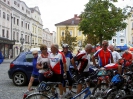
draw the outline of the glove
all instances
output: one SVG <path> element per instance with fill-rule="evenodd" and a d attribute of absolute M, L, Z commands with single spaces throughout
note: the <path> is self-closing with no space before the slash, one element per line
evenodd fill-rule
<path fill-rule="evenodd" d="M 63 75 L 64 80 L 65 79 L 67 79 L 67 76 L 65 72 Z"/>

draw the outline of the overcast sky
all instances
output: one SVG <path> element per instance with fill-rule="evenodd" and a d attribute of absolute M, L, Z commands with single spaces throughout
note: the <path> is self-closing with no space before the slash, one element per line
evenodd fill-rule
<path fill-rule="evenodd" d="M 24 1 L 28 7 L 33 7 L 38 6 L 41 13 L 41 17 L 43 22 L 43 28 L 47 28 L 51 31 L 49 32 L 56 31 L 55 24 L 66 20 L 74 17 L 74 14 L 78 14 L 78 15 L 83 11 L 85 7 L 83 6 L 90 0 L 22 0 L 20 1 Z M 117 0 L 120 2 L 116 3 L 116 6 L 121 7 L 128 5 L 133 6 L 133 0 Z"/>

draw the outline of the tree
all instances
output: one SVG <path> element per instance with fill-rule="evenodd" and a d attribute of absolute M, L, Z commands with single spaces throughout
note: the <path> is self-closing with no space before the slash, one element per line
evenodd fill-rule
<path fill-rule="evenodd" d="M 116 35 L 116 32 L 119 31 L 120 31 L 126 28 L 127 24 L 125 21 L 130 15 L 130 13 L 126 11 L 128 11 L 130 7 L 128 7 L 128 6 L 122 9 L 120 8 L 115 7 L 115 5 L 111 2 L 117 2 L 117 0 L 110 0 L 112 1 L 106 0 L 89 0 L 89 1 L 85 6 L 84 12 L 82 12 L 80 16 L 81 20 L 79 24 L 79 30 L 83 31 L 83 34 L 88 35 L 96 35 L 96 36 L 99 41 L 100 45 L 102 44 L 102 40 L 111 40 L 112 36 Z"/>
<path fill-rule="evenodd" d="M 83 43 L 84 48 L 87 43 L 94 45 L 95 47 L 96 45 L 99 41 L 95 34 L 90 34 L 86 35 L 86 37 Z"/>
<path fill-rule="evenodd" d="M 61 41 L 61 45 L 65 43 L 67 43 L 69 45 L 69 49 L 72 51 L 76 48 L 74 47 L 78 45 L 77 44 L 76 41 L 77 43 L 76 39 L 77 41 L 77 37 L 72 37 L 69 31 L 68 32 L 68 27 L 66 25 L 65 33 L 64 37 L 63 35 Z"/>

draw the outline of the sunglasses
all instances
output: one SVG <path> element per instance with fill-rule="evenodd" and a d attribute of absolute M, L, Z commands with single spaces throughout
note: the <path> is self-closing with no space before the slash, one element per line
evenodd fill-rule
<path fill-rule="evenodd" d="M 32 55 L 36 55 L 38 54 L 34 54 Z"/>
<path fill-rule="evenodd" d="M 104 46 L 109 46 L 106 44 L 101 44 Z"/>
<path fill-rule="evenodd" d="M 47 48 L 42 48 L 44 49 L 40 49 L 43 50 L 47 50 Z"/>

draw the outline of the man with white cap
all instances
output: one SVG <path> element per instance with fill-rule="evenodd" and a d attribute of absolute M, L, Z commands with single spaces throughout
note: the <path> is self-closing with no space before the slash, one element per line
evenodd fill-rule
<path fill-rule="evenodd" d="M 38 52 L 39 51 L 36 50 L 32 51 L 33 57 L 34 55 L 33 62 L 33 69 L 32 73 L 28 87 L 28 91 L 31 91 L 32 90 L 31 87 L 35 78 L 38 78 L 39 75 L 38 70 L 36 67 L 37 64 Z"/>

